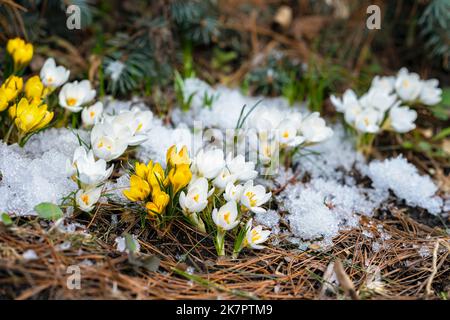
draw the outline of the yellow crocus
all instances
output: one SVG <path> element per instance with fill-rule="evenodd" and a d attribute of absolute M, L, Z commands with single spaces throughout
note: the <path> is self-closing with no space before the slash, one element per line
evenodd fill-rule
<path fill-rule="evenodd" d="M 168 194 L 158 189 L 156 189 L 152 194 L 152 202 L 148 202 L 146 205 L 149 214 L 161 214 L 164 210 L 168 204 L 170 200 L 170 198 Z"/>
<path fill-rule="evenodd" d="M 168 180 L 165 176 L 165 173 L 162 167 L 159 163 L 155 163 L 152 167 L 148 173 L 147 180 L 153 189 L 159 189 L 161 188 L 161 184 L 165 187 L 167 186 L 169 181 Z"/>
<path fill-rule="evenodd" d="M 10 117 L 15 120 L 14 122 L 20 133 L 22 135 L 39 130 L 46 126 L 53 118 L 53 112 L 48 112 L 46 104 L 39 104 L 41 103 L 36 101 L 30 103 L 26 98 L 22 98 L 19 102 L 10 107 L 9 112 Z"/>
<path fill-rule="evenodd" d="M 25 44 L 25 42 L 23 39 L 19 38 L 16 38 L 8 40 L 7 45 L 7 52 L 11 55 L 13 54 L 16 49 Z"/>
<path fill-rule="evenodd" d="M 43 83 L 41 82 L 40 77 L 36 75 L 30 78 L 26 81 L 24 90 L 25 92 L 26 97 L 31 100 L 40 100 L 46 97 L 49 91 L 48 89 L 44 87 Z"/>
<path fill-rule="evenodd" d="M 166 155 L 167 163 L 168 164 L 173 167 L 175 166 L 184 164 L 188 165 L 192 162 L 191 161 L 189 157 L 188 151 L 186 146 L 183 146 L 181 150 L 178 153 L 177 150 L 176 145 L 172 145 L 168 150 Z"/>
<path fill-rule="evenodd" d="M 5 91 L 3 88 L 0 88 L 0 112 L 4 111 L 8 106 L 9 102 L 9 101 L 6 96 Z"/>
<path fill-rule="evenodd" d="M 152 170 L 153 164 L 151 160 L 146 166 L 145 163 L 136 162 L 135 165 L 135 174 L 141 178 L 145 180 L 147 180 L 148 173 Z"/>
<path fill-rule="evenodd" d="M 8 101 L 11 101 L 16 98 L 23 88 L 23 79 L 20 77 L 12 75 L 13 76 L 9 76 L 1 86 L 2 92 Z"/>
<path fill-rule="evenodd" d="M 192 174 L 188 164 L 182 164 L 171 169 L 169 173 L 169 178 L 171 185 L 172 183 L 174 194 L 175 194 L 179 191 L 189 183 L 192 177 Z"/>
<path fill-rule="evenodd" d="M 28 64 L 31 60 L 33 56 L 33 45 L 24 41 L 24 40 L 19 38 L 15 38 L 8 41 L 7 45 L 7 49 L 8 53 L 12 56 L 16 69 L 24 66 Z"/>
<path fill-rule="evenodd" d="M 132 175 L 130 178 L 130 189 L 128 190 L 123 191 L 124 196 L 130 200 L 131 201 L 141 201 L 145 199 L 149 196 L 151 190 L 149 184 L 145 180 L 140 177 L 136 175 Z"/>

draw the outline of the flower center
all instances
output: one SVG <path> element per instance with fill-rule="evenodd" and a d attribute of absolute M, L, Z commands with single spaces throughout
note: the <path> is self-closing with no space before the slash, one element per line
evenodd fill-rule
<path fill-rule="evenodd" d="M 253 243 L 259 240 L 260 238 L 261 240 L 261 236 L 256 230 L 252 230 L 251 235 L 252 235 L 251 239 Z"/>
<path fill-rule="evenodd" d="M 230 224 L 230 214 L 231 214 L 230 212 L 226 212 L 223 217 L 226 223 L 229 224 Z"/>
<path fill-rule="evenodd" d="M 283 134 L 283 138 L 288 138 L 289 136 L 289 132 L 287 131 L 286 130 Z"/>
<path fill-rule="evenodd" d="M 95 117 L 95 112 L 93 111 L 90 112 L 90 117 L 93 118 Z"/>
<path fill-rule="evenodd" d="M 249 190 L 246 194 L 246 196 L 249 200 L 251 208 L 252 207 L 254 207 L 256 205 L 257 201 L 258 200 L 254 199 L 256 195 L 254 195 L 256 194 L 250 191 Z"/>
<path fill-rule="evenodd" d="M 193 198 L 194 201 L 197 202 L 199 201 L 199 194 L 196 194 Z"/>
<path fill-rule="evenodd" d="M 369 126 L 369 122 L 368 118 L 364 118 L 364 124 L 367 126 Z"/>
<path fill-rule="evenodd" d="M 89 202 L 89 196 L 85 194 L 84 194 L 81 196 L 81 199 L 87 206 Z"/>
<path fill-rule="evenodd" d="M 77 99 L 73 98 L 68 98 L 67 97 L 66 102 L 68 106 L 73 106 L 77 103 Z"/>
<path fill-rule="evenodd" d="M 403 83 L 403 87 L 408 88 L 409 86 L 409 81 L 408 80 L 404 80 Z"/>

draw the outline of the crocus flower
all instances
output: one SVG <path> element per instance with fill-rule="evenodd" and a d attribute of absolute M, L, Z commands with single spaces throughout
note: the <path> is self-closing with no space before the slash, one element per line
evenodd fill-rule
<path fill-rule="evenodd" d="M 215 208 L 212 213 L 212 217 L 213 221 L 219 229 L 223 231 L 227 231 L 233 229 L 239 224 L 238 213 L 236 202 L 232 201 L 229 201 L 218 210 Z"/>
<path fill-rule="evenodd" d="M 438 88 L 439 83 L 437 79 L 432 79 L 428 80 L 422 81 L 422 89 L 419 97 L 420 101 L 426 105 L 434 105 L 440 102 L 442 99 L 441 94 L 442 96 L 442 89 Z"/>
<path fill-rule="evenodd" d="M 0 112 L 4 111 L 8 106 L 9 105 L 9 101 L 4 93 L 4 91 L 1 87 L 0 90 Z"/>
<path fill-rule="evenodd" d="M 419 96 L 422 90 L 423 84 L 420 79 L 419 75 L 416 73 L 410 73 L 406 68 L 402 68 L 398 73 L 397 78 L 395 84 L 395 89 L 399 97 L 404 101 L 408 101 L 408 102 L 416 100 Z"/>
<path fill-rule="evenodd" d="M 223 191 L 228 183 L 231 182 L 235 182 L 236 180 L 236 175 L 231 174 L 229 169 L 225 167 L 221 170 L 221 171 L 212 182 L 215 187 L 219 190 Z"/>
<path fill-rule="evenodd" d="M 189 167 L 189 165 L 184 164 L 171 169 L 168 175 L 169 180 L 173 187 L 173 190 L 174 194 L 175 194 L 187 185 L 190 181 L 192 177 L 192 173 Z"/>
<path fill-rule="evenodd" d="M 298 146 L 299 145 L 305 141 L 305 139 L 303 136 L 297 135 L 297 128 L 295 122 L 289 119 L 286 119 L 281 122 L 277 128 L 279 141 L 281 146 L 294 147 Z"/>
<path fill-rule="evenodd" d="M 84 128 L 85 127 L 90 127 L 99 122 L 103 112 L 103 103 L 101 102 L 96 102 L 96 103 L 88 107 L 83 108 L 81 115 L 82 120 Z"/>
<path fill-rule="evenodd" d="M 92 188 L 87 190 L 83 190 L 81 189 L 77 192 L 75 197 L 76 201 L 77 204 L 80 209 L 85 212 L 90 212 L 98 201 L 101 195 L 102 187 L 97 187 L 99 188 Z"/>
<path fill-rule="evenodd" d="M 107 160 L 105 161 L 110 161 L 119 157 L 124 153 L 128 146 L 128 142 L 130 135 L 129 130 L 125 127 L 114 126 L 109 123 L 98 123 L 94 125 L 91 131 L 91 143 L 94 154 L 99 158 Z"/>
<path fill-rule="evenodd" d="M 388 122 L 389 120 L 390 125 L 396 132 L 403 133 L 413 130 L 416 126 L 414 123 L 417 117 L 417 112 L 407 107 L 395 107 L 390 110 Z"/>
<path fill-rule="evenodd" d="M 85 147 L 81 146 L 76 149 L 72 163 L 72 167 L 76 168 L 76 172 L 78 176 L 78 180 L 85 186 L 96 186 L 108 179 L 111 174 L 113 170 L 113 166 L 107 167 L 106 161 L 103 159 L 95 160 L 94 155 L 92 150 L 86 153 Z"/>
<path fill-rule="evenodd" d="M 28 99 L 40 101 L 41 99 L 45 98 L 48 93 L 48 89 L 45 88 L 39 77 L 40 76 L 33 76 L 26 81 L 24 91 L 25 91 L 25 95 Z"/>
<path fill-rule="evenodd" d="M 244 242 L 244 247 L 247 246 L 251 247 L 253 249 L 262 249 L 265 247 L 260 245 L 262 243 L 266 241 L 270 235 L 271 232 L 268 230 L 263 230 L 261 226 L 252 227 L 252 219 L 251 219 L 247 222 L 246 226 L 246 230 L 247 230 Z"/>
<path fill-rule="evenodd" d="M 212 149 L 205 152 L 202 148 L 198 153 L 195 159 L 195 165 L 198 175 L 204 177 L 208 179 L 212 179 L 216 177 L 220 173 L 222 169 L 225 165 L 224 155 L 222 150 L 218 149 Z"/>
<path fill-rule="evenodd" d="M 88 103 L 94 99 L 96 92 L 91 86 L 89 80 L 84 80 L 80 82 L 76 81 L 70 83 L 66 83 L 62 88 L 59 94 L 59 104 L 64 108 L 72 112 L 77 112 L 81 111 L 84 104 Z"/>
<path fill-rule="evenodd" d="M 147 140 L 148 138 L 147 132 L 151 129 L 151 124 L 153 117 L 152 111 L 142 111 L 138 108 L 134 108 L 130 111 L 124 111 L 114 116 L 110 116 L 105 118 L 105 123 L 108 123 L 116 129 L 114 130 L 128 130 L 127 144 L 131 146 L 136 146 L 141 144 Z"/>
<path fill-rule="evenodd" d="M 9 102 L 16 98 L 23 88 L 23 78 L 12 75 L 7 78 L 0 88 L 1 89 L 3 94 Z"/>
<path fill-rule="evenodd" d="M 150 167 L 147 176 L 147 180 L 152 188 L 153 189 L 160 189 L 162 184 L 165 188 L 167 186 L 169 182 L 169 178 L 166 178 L 165 173 L 162 167 L 159 163 L 156 163 Z"/>
<path fill-rule="evenodd" d="M 208 182 L 206 178 L 201 177 L 190 183 L 186 195 L 183 190 L 180 194 L 179 203 L 184 212 L 189 213 L 195 213 L 200 212 L 205 209 L 208 203 L 208 198 L 211 193 L 208 192 Z M 214 191 L 214 189 L 211 190 Z"/>
<path fill-rule="evenodd" d="M 386 90 L 380 87 L 376 87 L 372 88 L 360 98 L 359 102 L 363 109 L 368 109 L 372 108 L 377 110 L 383 113 L 390 109 L 394 104 L 398 97 L 394 94 L 391 94 Z"/>
<path fill-rule="evenodd" d="M 53 118 L 53 112 L 48 112 L 46 104 L 40 104 L 40 102 L 28 102 L 27 98 L 22 98 L 19 103 L 14 105 L 9 108 L 9 116 L 13 119 L 16 126 L 21 134 L 25 134 L 33 132 L 41 129 L 48 125 Z"/>
<path fill-rule="evenodd" d="M 395 76 L 378 76 L 378 75 L 373 78 L 371 85 L 371 88 L 378 88 L 383 90 L 388 93 L 391 93 L 394 89 L 396 78 Z"/>
<path fill-rule="evenodd" d="M 266 193 L 264 186 L 260 185 L 253 185 L 253 181 L 251 180 L 244 185 L 244 189 L 242 193 L 240 203 L 245 207 L 255 213 L 263 213 L 267 211 L 261 207 L 264 204 L 270 199 L 272 193 Z"/>
<path fill-rule="evenodd" d="M 158 189 L 157 189 L 152 192 L 152 202 L 148 202 L 146 205 L 149 215 L 160 214 L 164 211 L 170 200 L 170 198 L 168 194 Z"/>
<path fill-rule="evenodd" d="M 189 158 L 189 154 L 186 146 L 183 146 L 178 152 L 176 145 L 172 145 L 168 150 L 166 156 L 167 162 L 171 167 L 178 165 L 185 164 L 189 165 L 191 163 L 191 159 Z"/>
<path fill-rule="evenodd" d="M 41 69 L 40 73 L 40 77 L 44 85 L 52 89 L 59 87 L 68 81 L 71 72 L 62 66 L 56 66 L 55 60 L 52 58 L 48 58 Z"/>
<path fill-rule="evenodd" d="M 150 194 L 151 189 L 150 186 L 147 181 L 136 175 L 132 175 L 130 178 L 130 189 L 128 190 L 124 190 L 123 193 L 125 197 L 131 201 L 141 201 L 147 198 Z"/>
<path fill-rule="evenodd" d="M 366 133 L 375 133 L 379 132 L 380 128 L 379 126 L 382 119 L 382 114 L 378 110 L 371 108 L 367 109 L 365 109 L 356 117 L 355 122 L 355 127 L 358 131 Z"/>
<path fill-rule="evenodd" d="M 26 66 L 31 60 L 33 56 L 33 45 L 24 41 L 25 40 L 18 38 L 10 39 L 7 44 L 7 49 L 8 53 L 12 56 L 14 63 L 16 69 Z"/>
<path fill-rule="evenodd" d="M 301 125 L 301 132 L 306 142 L 311 143 L 318 143 L 328 139 L 333 135 L 333 130 L 326 126 L 325 119 L 321 118 L 318 112 L 314 112 L 304 119 Z"/>
<path fill-rule="evenodd" d="M 244 186 L 242 185 L 234 185 L 232 182 L 228 183 L 225 189 L 225 193 L 223 195 L 224 199 L 228 201 L 234 201 L 238 203 L 240 201 L 244 188 Z"/>
<path fill-rule="evenodd" d="M 246 162 L 244 156 L 240 154 L 233 158 L 231 153 L 228 153 L 226 161 L 226 165 L 232 175 L 235 175 L 236 179 L 243 182 L 256 178 L 258 173 L 255 169 L 255 165 L 252 161 Z"/>
<path fill-rule="evenodd" d="M 335 107 L 337 112 L 344 113 L 350 108 L 353 108 L 356 104 L 359 108 L 359 103 L 358 98 L 353 90 L 349 89 L 347 89 L 344 93 L 341 99 L 333 95 L 329 96 L 332 103 Z"/>

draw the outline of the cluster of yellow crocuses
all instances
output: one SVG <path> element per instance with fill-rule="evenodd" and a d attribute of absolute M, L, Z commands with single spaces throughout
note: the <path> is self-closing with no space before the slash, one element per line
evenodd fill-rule
<path fill-rule="evenodd" d="M 43 128 L 48 125 L 53 118 L 54 114 L 49 111 L 45 99 L 51 90 L 45 87 L 39 76 L 31 76 L 25 83 L 22 77 L 12 74 L 4 82 L 0 87 L 0 112 L 7 110 L 11 120 L 10 128 L 4 139 L 7 142 L 14 126 L 18 129 L 19 145 L 26 136 Z M 12 58 L 14 65 L 14 73 L 25 67 L 31 61 L 33 54 L 33 45 L 19 38 L 8 40 L 7 47 L 7 51 Z"/>
<path fill-rule="evenodd" d="M 19 38 L 15 38 L 9 40 L 7 44 L 7 51 L 12 58 L 14 62 L 14 69 L 17 70 L 22 68 L 28 64 L 31 60 L 33 56 L 33 45 L 24 41 L 23 39 Z"/>
<path fill-rule="evenodd" d="M 178 153 L 174 145 L 167 151 L 167 158 L 166 171 L 162 168 L 161 164 L 150 161 L 146 166 L 146 164 L 137 162 L 135 165 L 135 172 L 130 178 L 130 189 L 122 192 L 130 201 L 137 202 L 144 202 L 147 210 L 150 216 L 160 215 L 164 213 L 170 202 L 170 200 L 175 198 L 179 191 L 188 185 L 192 177 L 192 173 L 190 169 L 190 160 L 186 146 L 183 147 Z"/>

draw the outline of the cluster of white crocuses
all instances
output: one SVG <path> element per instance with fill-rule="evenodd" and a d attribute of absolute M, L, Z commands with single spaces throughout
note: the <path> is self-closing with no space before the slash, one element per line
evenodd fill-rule
<path fill-rule="evenodd" d="M 116 115 L 104 115 L 99 118 L 92 128 L 90 135 L 90 146 L 81 146 L 76 149 L 72 161 L 69 161 L 67 167 L 68 175 L 72 177 L 79 185 L 79 189 L 75 197 L 77 206 L 83 211 L 88 212 L 92 210 L 100 198 L 103 186 L 110 176 L 113 170 L 113 165 L 107 167 L 109 162 L 118 158 L 126 151 L 129 146 L 136 146 L 146 141 L 148 132 L 153 116 L 152 112 L 148 110 L 144 111 L 136 107 L 129 110 L 123 111 Z M 92 106 L 86 108 L 94 108 L 96 104 Z"/>
<path fill-rule="evenodd" d="M 415 122 L 417 115 L 416 111 L 410 108 L 417 104 L 434 105 L 440 102 L 442 91 L 438 86 L 438 80 L 434 79 L 428 80 L 421 80 L 418 74 L 409 72 L 406 68 L 402 68 L 396 76 L 378 76 L 374 77 L 369 91 L 359 98 L 353 90 L 349 89 L 344 92 L 342 98 L 338 98 L 333 95 L 330 98 L 337 111 L 343 114 L 346 123 L 353 127 L 357 132 L 375 134 L 385 130 L 390 130 L 400 133 L 404 133 L 412 130 L 416 127 Z"/>
<path fill-rule="evenodd" d="M 271 197 L 271 192 L 267 193 L 262 185 L 255 185 L 253 180 L 257 177 L 258 173 L 253 162 L 247 162 L 243 154 L 233 157 L 231 153 L 225 158 L 222 149 L 213 148 L 208 150 L 201 149 L 193 160 L 191 166 L 193 176 L 185 192 L 180 193 L 179 202 L 185 216 L 199 230 L 206 232 L 205 223 L 210 227 L 214 226 L 216 235 L 215 240 L 216 249 L 219 255 L 225 255 L 224 241 L 226 232 L 241 225 L 241 230 L 238 234 L 233 251 L 235 256 L 245 247 L 258 249 L 262 248 L 261 243 L 265 242 L 271 231 L 263 230 L 261 226 L 253 227 L 250 217 L 251 213 L 265 213 L 263 205 L 267 203 Z"/>
<path fill-rule="evenodd" d="M 246 123 L 246 129 L 250 131 L 249 137 L 249 145 L 252 150 L 257 150 L 258 154 L 258 159 L 263 163 L 270 161 L 276 152 L 286 150 L 298 149 L 320 143 L 330 138 L 333 134 L 332 128 L 326 126 L 325 120 L 316 112 L 306 115 L 302 115 L 299 111 L 293 110 L 284 111 L 277 108 L 261 107 L 254 110 Z"/>

